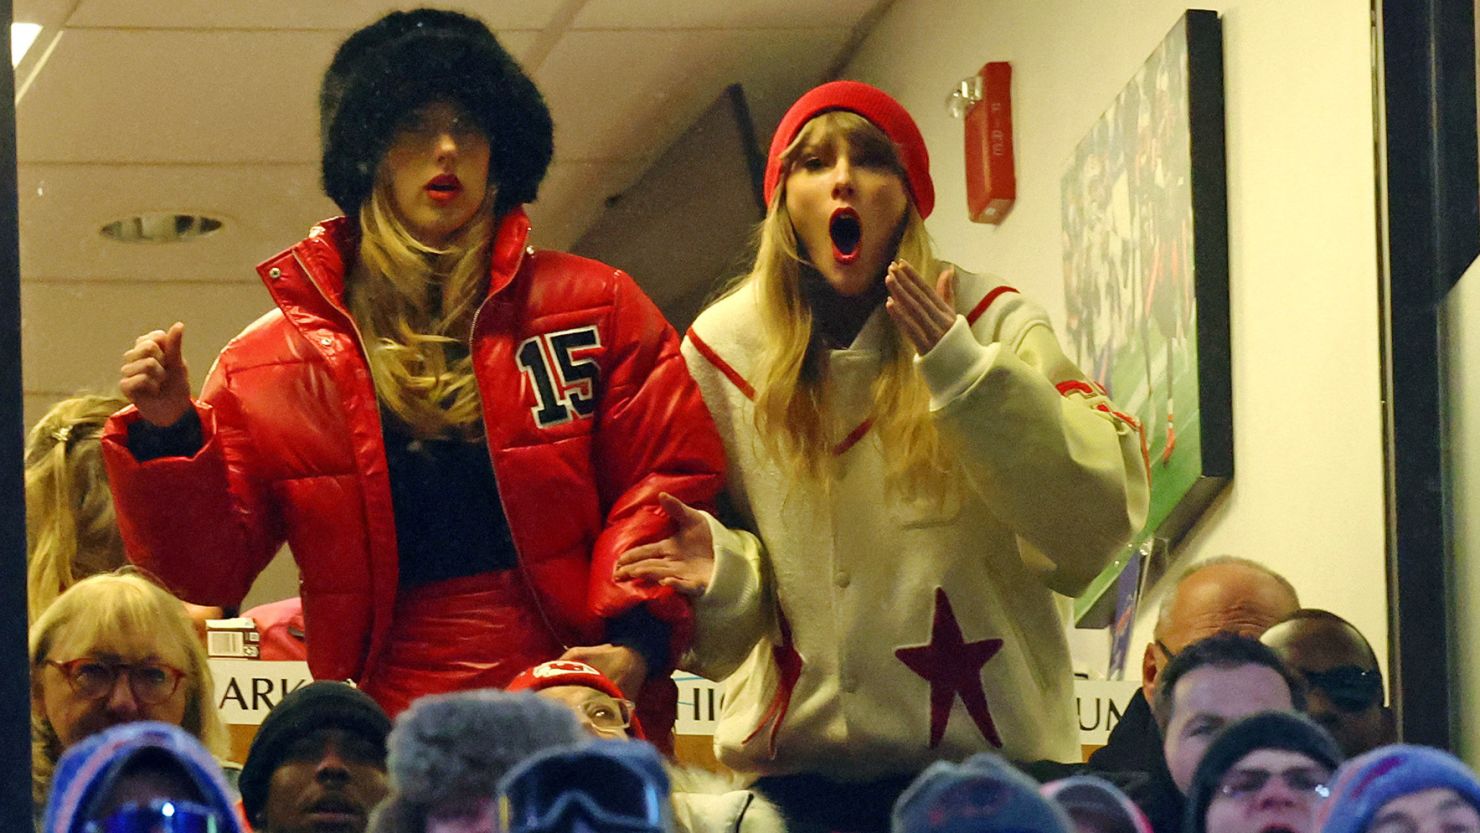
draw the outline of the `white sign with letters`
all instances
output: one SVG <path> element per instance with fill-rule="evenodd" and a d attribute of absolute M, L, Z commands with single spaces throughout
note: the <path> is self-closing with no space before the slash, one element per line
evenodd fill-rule
<path fill-rule="evenodd" d="M 209 663 L 215 682 L 216 700 L 224 722 L 233 725 L 260 725 L 270 711 L 289 693 L 309 683 L 313 679 L 305 662 L 212 658 Z"/>
<path fill-rule="evenodd" d="M 1120 720 L 1133 696 L 1140 687 L 1139 681 L 1112 681 L 1075 679 L 1076 706 L 1081 746 L 1102 746 L 1107 743 L 1109 734 Z"/>
<path fill-rule="evenodd" d="M 266 716 L 287 694 L 313 680 L 306 663 L 213 658 L 209 661 L 216 684 L 216 699 L 225 723 L 236 725 L 259 725 Z M 1080 743 L 1086 745 L 1102 746 L 1139 686 L 1135 681 L 1095 681 L 1076 679 L 1075 687 Z M 673 677 L 678 689 L 676 733 L 683 735 L 713 735 L 718 714 L 720 691 L 715 683 L 686 672 L 675 672 Z"/>

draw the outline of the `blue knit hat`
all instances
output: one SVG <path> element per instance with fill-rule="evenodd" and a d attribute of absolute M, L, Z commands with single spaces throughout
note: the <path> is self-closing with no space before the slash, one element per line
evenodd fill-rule
<path fill-rule="evenodd" d="M 1330 797 L 1325 803 L 1317 819 L 1319 833 L 1363 833 L 1381 808 L 1394 799 L 1433 788 L 1451 788 L 1480 811 L 1480 780 L 1461 760 L 1446 752 L 1432 748 L 1408 745 L 1392 745 L 1379 748 L 1349 761 L 1337 771 Z"/>
<path fill-rule="evenodd" d="M 1060 807 L 1041 795 L 1036 782 L 991 753 L 978 753 L 959 764 L 939 761 L 927 768 L 901 795 L 893 810 L 892 833 L 1068 833 L 1073 830 L 1072 822 Z"/>
<path fill-rule="evenodd" d="M 219 766 L 196 738 L 177 726 L 157 722 L 141 721 L 117 725 L 73 744 L 60 759 L 53 780 L 43 829 L 55 833 L 75 833 L 82 830 L 98 802 L 106 796 L 130 763 L 146 753 L 162 753 L 178 764 L 202 795 L 204 804 L 219 816 L 222 833 L 243 833 L 233 802 Z"/>

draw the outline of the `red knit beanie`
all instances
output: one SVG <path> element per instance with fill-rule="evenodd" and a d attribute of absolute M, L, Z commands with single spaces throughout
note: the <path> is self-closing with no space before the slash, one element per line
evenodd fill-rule
<path fill-rule="evenodd" d="M 570 660 L 555 660 L 538 664 L 520 673 L 505 688 L 509 691 L 531 690 L 535 691 L 558 686 L 581 686 L 597 690 L 619 700 L 627 699 L 615 682 L 594 667 L 581 662 Z M 646 740 L 646 736 L 634 710 L 630 726 L 634 738 Z"/>
<path fill-rule="evenodd" d="M 885 133 L 897 146 L 916 209 L 924 219 L 933 211 L 935 196 L 929 169 L 929 156 L 922 136 L 914 120 L 898 102 L 880 89 L 864 83 L 852 81 L 834 81 L 815 87 L 796 101 L 781 120 L 771 143 L 764 180 L 764 195 L 768 205 L 780 181 L 782 170 L 781 154 L 810 119 L 827 111 L 844 110 L 858 114 Z"/>

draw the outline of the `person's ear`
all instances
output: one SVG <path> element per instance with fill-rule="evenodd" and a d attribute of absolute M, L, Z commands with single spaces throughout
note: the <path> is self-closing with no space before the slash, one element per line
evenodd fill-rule
<path fill-rule="evenodd" d="M 1157 655 L 1156 643 L 1152 642 L 1146 645 L 1142 661 L 1142 681 L 1141 686 L 1143 695 L 1148 704 L 1152 702 L 1154 697 L 1156 679 L 1160 670 Z"/>

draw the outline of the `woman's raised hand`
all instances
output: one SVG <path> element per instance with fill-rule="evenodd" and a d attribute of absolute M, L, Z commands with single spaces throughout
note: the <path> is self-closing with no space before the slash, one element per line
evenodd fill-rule
<path fill-rule="evenodd" d="M 920 355 L 928 353 L 953 325 L 957 314 L 954 305 L 955 267 L 948 267 L 941 272 L 935 288 L 931 287 L 907 261 L 897 260 L 889 265 L 885 283 L 890 296 L 886 304 L 886 309 L 896 324 Z"/>
<path fill-rule="evenodd" d="M 706 590 L 713 575 L 714 563 L 713 539 L 703 513 L 690 507 L 671 495 L 664 493 L 659 496 L 660 506 L 674 524 L 674 533 L 668 539 L 632 548 L 617 559 L 614 575 L 615 581 L 649 580 L 690 597 L 700 597 Z"/>
<path fill-rule="evenodd" d="M 188 369 L 181 352 L 184 324 L 176 321 L 167 331 L 156 330 L 138 338 L 133 348 L 125 352 L 121 369 L 120 391 L 138 410 L 144 419 L 161 428 L 178 422 L 192 406 Z"/>

